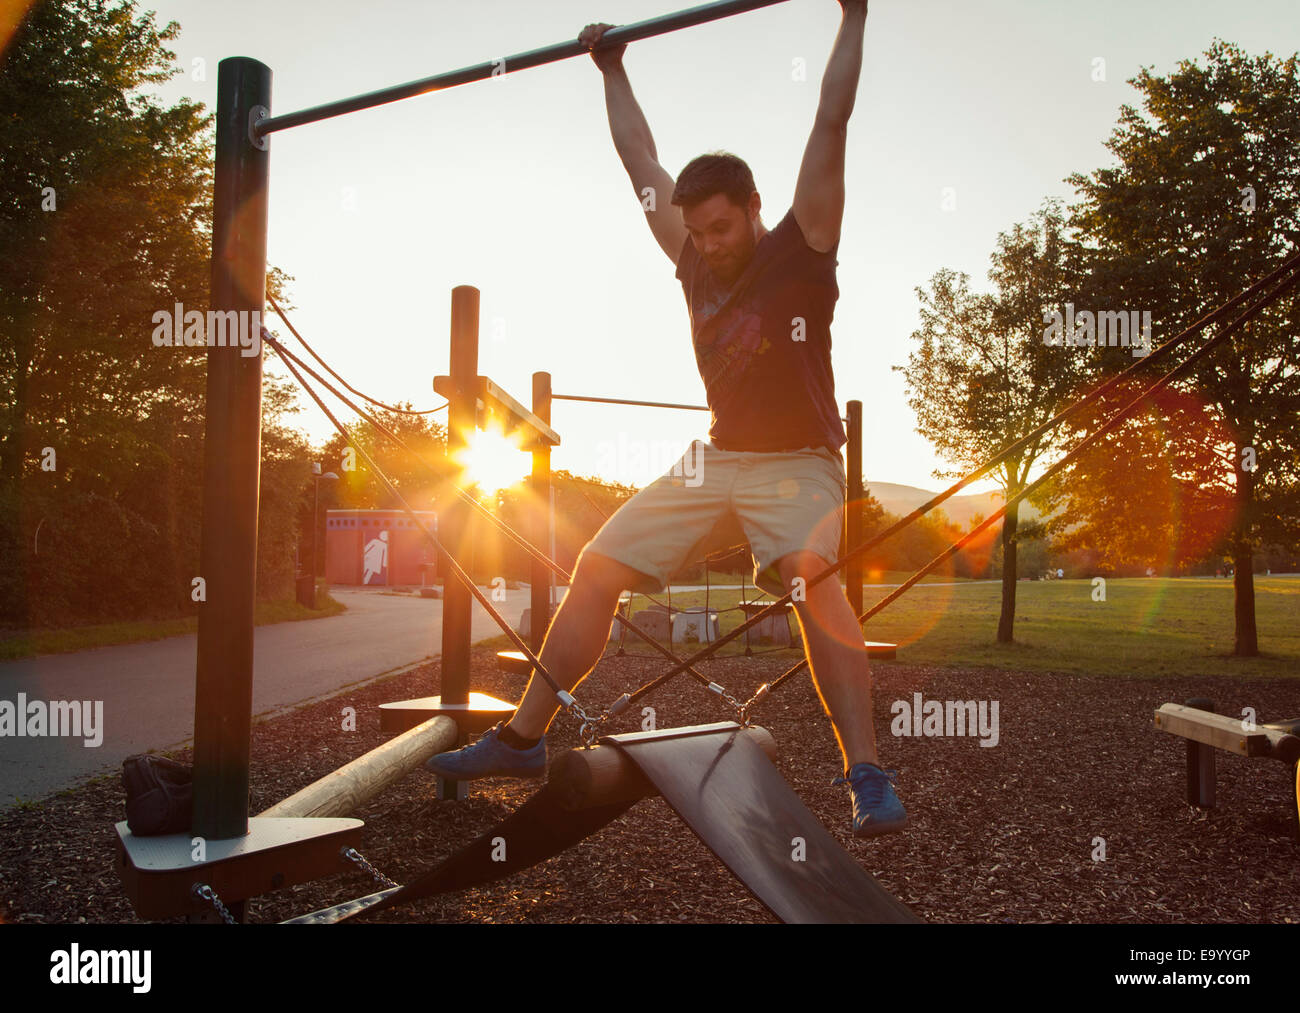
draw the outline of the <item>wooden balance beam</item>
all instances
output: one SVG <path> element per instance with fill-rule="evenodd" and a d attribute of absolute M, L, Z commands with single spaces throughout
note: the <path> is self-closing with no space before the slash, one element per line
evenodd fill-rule
<path fill-rule="evenodd" d="M 560 853 L 602 829 L 633 806 L 628 798 L 660 793 L 685 823 L 760 902 L 784 922 L 917 922 L 915 914 L 885 890 L 847 853 L 802 803 L 769 760 L 768 746 L 775 748 L 767 731 L 727 722 L 603 737 L 600 746 L 572 751 L 556 760 L 548 784 L 503 822 L 405 886 L 385 890 L 290 920 L 299 924 L 331 924 L 441 893 L 495 881 Z M 562 799 L 575 792 L 579 809 L 567 810 Z M 630 768 L 608 754 L 612 752 L 625 752 Z M 620 858 L 635 863 L 636 854 Z"/>
<path fill-rule="evenodd" d="M 261 817 L 329 817 L 344 816 L 410 773 L 431 757 L 454 747 L 458 737 L 458 727 L 453 719 L 438 715 L 393 738 L 301 790 L 261 813 Z"/>
<path fill-rule="evenodd" d="M 572 811 L 635 801 L 659 794 L 659 790 L 623 750 L 613 744 L 603 744 L 587 749 L 574 749 L 563 754 L 551 765 L 548 785 L 557 794 L 561 807 Z M 766 729 L 754 725 L 740 731 L 739 735 L 752 742 L 771 760 L 775 760 L 778 752 L 775 740 Z M 725 723 L 717 726 L 692 726 L 681 731 L 693 732 L 697 729 L 722 729 L 730 724 Z M 640 735 L 662 739 L 666 736 L 661 732 L 647 732 Z M 629 736 L 616 736 L 620 740 L 628 740 Z"/>
<path fill-rule="evenodd" d="M 1214 808 L 1216 803 L 1215 791 L 1216 769 L 1214 749 L 1219 749 L 1249 758 L 1267 758 L 1294 765 L 1300 758 L 1300 718 L 1256 725 L 1250 730 L 1243 729 L 1242 718 L 1214 713 L 1214 702 L 1203 698 L 1193 698 L 1184 705 L 1166 703 L 1154 712 L 1154 725 L 1157 729 L 1187 739 L 1187 802 L 1199 808 Z M 1296 773 L 1297 804 L 1300 808 L 1300 772 Z"/>

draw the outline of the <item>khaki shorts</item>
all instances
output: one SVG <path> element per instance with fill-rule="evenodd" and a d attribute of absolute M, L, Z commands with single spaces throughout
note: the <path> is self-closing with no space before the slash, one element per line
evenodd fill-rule
<path fill-rule="evenodd" d="M 826 448 L 773 452 L 723 451 L 703 441 L 695 441 L 674 468 L 628 500 L 602 527 L 582 552 L 606 556 L 645 575 L 640 585 L 627 590 L 653 594 L 665 589 L 669 576 L 687 564 L 743 538 L 749 541 L 753 556 L 755 585 L 779 597 L 786 593 L 775 564 L 787 554 L 809 550 L 830 564 L 838 558 L 841 541 L 846 480 L 840 457 Z"/>

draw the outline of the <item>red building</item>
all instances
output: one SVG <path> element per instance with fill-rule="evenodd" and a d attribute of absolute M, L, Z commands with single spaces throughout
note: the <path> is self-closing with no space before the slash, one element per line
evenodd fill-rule
<path fill-rule="evenodd" d="M 327 511 L 326 536 L 326 577 L 331 584 L 348 585 L 422 585 L 432 583 L 435 576 L 435 550 L 405 510 L 350 510 L 332 509 Z M 437 515 L 430 510 L 415 513 L 433 534 L 437 535 Z"/>

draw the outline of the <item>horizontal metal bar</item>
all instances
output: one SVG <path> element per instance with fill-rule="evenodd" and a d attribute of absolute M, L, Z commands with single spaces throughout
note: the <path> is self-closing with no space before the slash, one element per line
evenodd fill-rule
<path fill-rule="evenodd" d="M 590 52 L 576 40 L 569 41 L 457 70 L 259 121 L 252 128 L 258 139 L 274 132 L 421 95 L 498 75 L 558 61 Z M 780 3 L 786 0 L 726 0 L 690 8 L 686 10 L 611 29 L 602 38 L 600 49 L 624 44 Z"/>
<path fill-rule="evenodd" d="M 636 406 L 653 407 L 699 411 L 712 411 L 709 407 L 705 406 L 614 398 L 607 398 L 556 394 L 552 393 L 552 400 L 561 400 Z"/>

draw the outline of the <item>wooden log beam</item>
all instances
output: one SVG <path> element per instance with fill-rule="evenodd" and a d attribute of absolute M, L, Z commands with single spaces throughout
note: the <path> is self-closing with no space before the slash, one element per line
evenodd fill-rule
<path fill-rule="evenodd" d="M 1274 758 L 1286 762 L 1295 762 L 1299 753 L 1289 723 L 1267 724 L 1256 724 L 1250 732 L 1242 728 L 1242 718 L 1215 714 L 1204 710 L 1167 702 L 1154 712 L 1154 724 L 1157 729 L 1242 756 Z"/>
<path fill-rule="evenodd" d="M 548 786 L 559 794 L 560 805 L 569 810 L 577 810 L 637 800 L 659 794 L 658 790 L 616 746 L 599 745 L 588 749 L 573 749 L 559 757 L 550 768 Z M 752 726 L 740 732 L 762 749 L 770 759 L 775 760 L 778 748 L 771 734 L 764 728 Z"/>
<path fill-rule="evenodd" d="M 436 716 L 384 743 L 261 813 L 261 817 L 343 817 L 414 770 L 434 755 L 454 748 L 458 735 L 457 724 L 447 716 Z"/>

